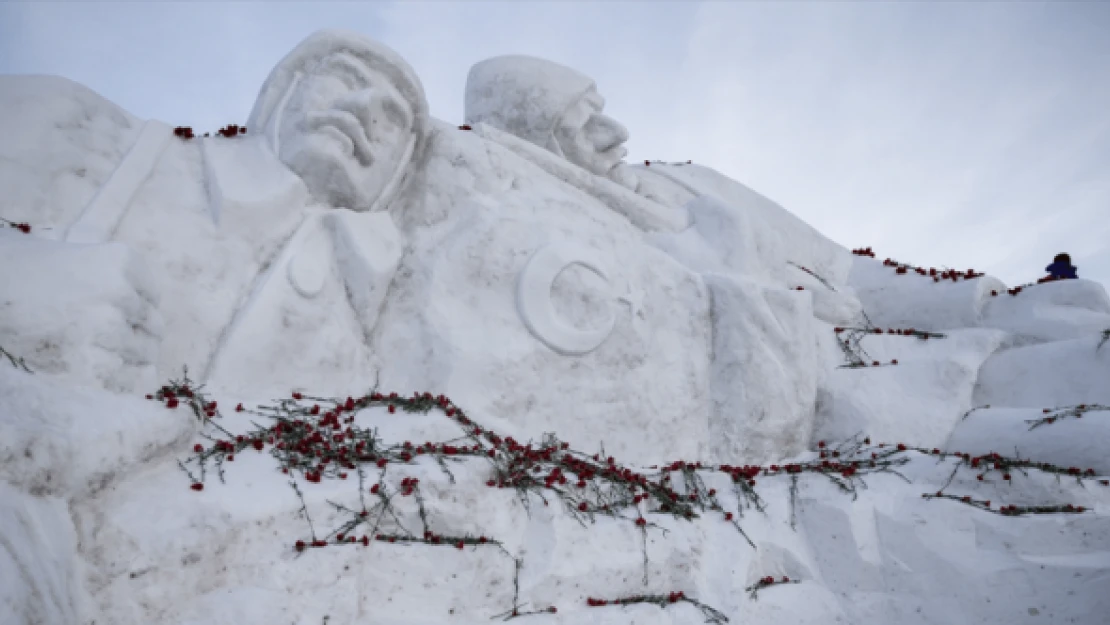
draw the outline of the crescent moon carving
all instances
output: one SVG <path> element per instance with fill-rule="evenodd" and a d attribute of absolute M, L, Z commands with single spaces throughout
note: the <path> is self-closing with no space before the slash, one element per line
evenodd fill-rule
<path fill-rule="evenodd" d="M 575 243 L 561 242 L 544 246 L 532 256 L 520 274 L 517 285 L 517 302 L 518 312 L 525 325 L 534 336 L 554 351 L 564 355 L 582 355 L 597 349 L 611 334 L 615 325 L 615 315 L 611 309 L 603 323 L 595 329 L 581 330 L 560 319 L 556 312 L 551 299 L 551 292 L 554 282 L 561 272 L 572 265 L 579 265 L 599 276 L 609 285 L 610 281 L 599 258 L 589 249 Z"/>

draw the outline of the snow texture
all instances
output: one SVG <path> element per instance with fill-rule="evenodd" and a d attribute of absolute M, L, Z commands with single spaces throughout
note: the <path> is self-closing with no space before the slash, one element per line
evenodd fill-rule
<path fill-rule="evenodd" d="M 142 121 L 70 80 L 38 76 L 0 76 L 0 181 L 9 199 L 0 218 L 32 224 L 31 233 L 0 227 L 0 349 L 0 421 L 0 625 L 177 625 L 271 623 L 480 624 L 518 605 L 536 625 L 687 624 L 706 620 L 693 603 L 589 607 L 585 600 L 682 591 L 738 623 L 989 624 L 1105 623 L 1110 608 L 1110 476 L 1110 411 L 1096 410 L 1029 429 L 1049 409 L 1110 403 L 1110 300 L 1103 285 L 1080 279 L 1034 285 L 1013 296 L 993 277 L 939 283 L 855 256 L 767 198 L 705 166 L 623 163 L 625 129 L 606 115 L 592 79 L 547 61 L 498 58 L 474 67 L 466 92 L 470 131 L 429 118 L 419 78 L 397 53 L 351 32 L 324 30 L 283 58 L 263 86 L 245 135 L 182 140 L 158 121 Z M 561 501 L 488 486 L 490 465 L 477 459 L 449 462 L 449 474 L 428 454 L 367 473 L 394 491 L 403 477 L 419 478 L 426 522 L 437 533 L 495 537 L 504 549 L 384 543 L 293 551 L 293 541 L 336 526 L 344 518 L 332 504 L 359 506 L 358 476 L 315 483 L 277 471 L 273 456 L 246 448 L 195 492 L 177 463 L 221 434 L 189 411 L 142 398 L 186 369 L 221 408 L 215 422 L 233 435 L 248 432 L 261 415 L 234 411 L 302 393 L 343 397 L 381 391 L 444 393 L 481 425 L 526 443 L 552 432 L 586 454 L 602 453 L 642 472 L 670 462 L 742 465 L 812 462 L 850 436 L 918 447 L 897 473 L 866 473 L 854 497 L 839 488 L 836 474 L 761 472 L 750 485 L 764 505 L 758 512 L 724 472 L 699 473 L 745 534 L 715 510 L 689 521 L 633 507 L 579 523 Z M 437 412 L 395 414 L 380 405 L 350 415 L 389 442 L 456 442 L 460 427 Z M 931 451 L 996 453 L 1093 471 L 1084 481 L 1036 470 L 976 475 Z M 881 366 L 848 367 L 838 328 L 870 325 L 944 332 L 943 338 L 867 333 L 856 347 Z M 398 498 L 394 526 L 418 529 L 423 521 L 413 498 Z M 1083 506 L 1083 512 L 1004 516 L 999 506 Z M 921 495 L 940 492 L 992 501 L 990 510 Z M 744 590 L 767 576 L 799 581 L 762 589 L 755 600 Z"/>

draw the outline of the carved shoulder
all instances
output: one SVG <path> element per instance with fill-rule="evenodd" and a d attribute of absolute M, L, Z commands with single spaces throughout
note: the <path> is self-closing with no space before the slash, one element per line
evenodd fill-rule
<path fill-rule="evenodd" d="M 40 233 L 60 237 L 107 181 L 138 137 L 142 122 L 117 105 L 84 86 L 62 77 L 34 75 L 1 75 L 0 80 L 0 184 L 5 194 L 0 216 L 13 221 L 24 221 L 33 224 Z"/>

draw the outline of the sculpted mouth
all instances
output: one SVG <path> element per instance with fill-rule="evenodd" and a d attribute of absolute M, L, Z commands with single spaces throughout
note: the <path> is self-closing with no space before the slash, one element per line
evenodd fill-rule
<path fill-rule="evenodd" d="M 349 112 L 335 109 L 322 112 L 310 112 L 307 116 L 309 128 L 313 130 L 321 130 L 331 133 L 338 132 L 348 141 L 353 155 L 363 166 L 369 166 L 372 162 L 371 147 L 363 126 L 355 115 Z"/>
<path fill-rule="evenodd" d="M 617 168 L 624 164 L 624 159 L 628 151 L 621 143 L 608 149 L 601 153 L 605 157 L 608 164 L 606 168 L 606 174 L 611 173 Z"/>

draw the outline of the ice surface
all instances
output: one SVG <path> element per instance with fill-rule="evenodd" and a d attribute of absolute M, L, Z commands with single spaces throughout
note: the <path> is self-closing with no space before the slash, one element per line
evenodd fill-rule
<path fill-rule="evenodd" d="M 281 62 L 259 97 L 257 134 L 161 143 L 151 127 L 81 86 L 53 77 L 0 77 L 0 182 L 11 199 L 0 218 L 32 223 L 31 234 L 0 228 L 0 346 L 34 373 L 0 355 L 0 625 L 280 623 L 477 624 L 517 608 L 536 624 L 703 623 L 707 615 L 690 602 L 590 607 L 587 600 L 683 592 L 736 623 L 975 624 L 1103 623 L 1110 610 L 1110 462 L 1110 341 L 1110 303 L 1103 285 L 1083 280 L 1039 284 L 1011 296 L 995 278 L 934 282 L 852 254 L 770 200 L 705 166 L 654 164 L 631 168 L 640 182 L 598 175 L 549 149 L 508 133 L 411 119 L 417 147 L 397 152 L 371 212 L 335 203 L 325 184 L 358 159 L 324 142 L 301 176 L 280 153 L 282 110 L 305 74 L 329 81 L 366 63 L 399 90 L 418 118 L 426 108 L 416 75 L 395 53 L 351 34 L 324 32 Z M 200 476 L 190 453 L 274 423 L 258 405 L 334 405 L 316 396 L 360 397 L 378 382 L 381 391 L 444 393 L 479 426 L 533 445 L 552 432 L 582 457 L 661 479 L 657 467 L 679 461 L 703 483 L 670 474 L 676 498 L 713 496 L 719 505 L 684 521 L 643 500 L 581 515 L 556 492 L 579 493 L 574 482 L 526 494 L 504 487 L 488 458 L 427 453 L 312 483 L 299 468 L 286 474 L 262 437 Z M 467 429 L 441 411 L 390 411 L 385 401 L 341 414 L 388 445 L 468 445 Z M 326 536 L 374 496 L 378 482 L 392 498 L 395 515 L 356 533 L 412 531 L 415 542 L 331 545 L 297 552 L 293 542 Z M 202 426 L 186 396 L 177 408 L 142 396 L 181 376 L 185 366 L 217 416 Z M 331 81 L 297 96 L 330 114 L 353 102 Z M 492 538 L 500 545 L 436 545 L 419 538 L 424 528 L 440 534 Z M 59 240 L 84 213 L 96 244 Z M 1006 506 L 1082 506 L 1014 516 L 997 513 Z M 872 455 L 906 460 L 889 471 L 868 472 Z M 397 494 L 405 477 L 420 479 L 419 497 Z M 1006 465 L 1021 460 L 1052 463 L 1066 472 Z M 960 455 L 1005 455 L 973 469 Z M 734 480 L 720 465 L 763 467 Z M 745 591 L 767 576 L 799 581 Z M 859 350 L 868 366 L 849 367 L 845 350 Z M 856 435 L 872 439 L 858 453 L 842 442 Z M 929 339 L 885 330 L 942 331 Z M 365 113 L 374 119 L 380 99 L 367 95 Z M 497 81 L 489 79 L 485 97 L 498 102 Z"/>

